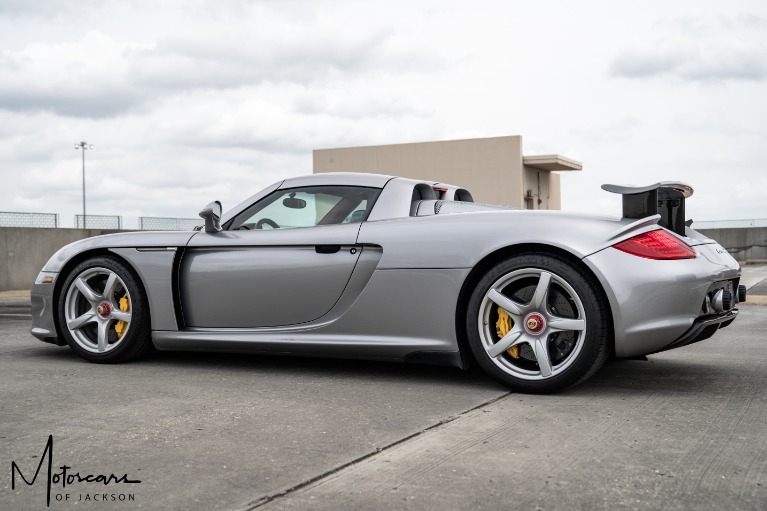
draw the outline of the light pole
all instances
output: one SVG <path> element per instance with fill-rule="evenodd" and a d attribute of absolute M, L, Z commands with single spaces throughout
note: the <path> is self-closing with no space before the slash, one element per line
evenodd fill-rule
<path fill-rule="evenodd" d="M 94 146 L 84 141 L 74 144 L 74 150 L 82 150 L 82 179 L 83 201 L 83 228 L 87 229 L 86 210 L 85 180 L 85 150 L 93 150 Z"/>

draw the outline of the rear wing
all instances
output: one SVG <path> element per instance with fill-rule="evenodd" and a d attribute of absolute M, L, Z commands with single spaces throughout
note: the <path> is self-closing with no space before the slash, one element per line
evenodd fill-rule
<path fill-rule="evenodd" d="M 649 216 L 659 214 L 661 218 L 658 224 L 680 235 L 685 235 L 685 199 L 693 195 L 693 188 L 688 184 L 681 182 L 665 181 L 646 186 L 625 186 L 610 184 L 603 184 L 601 188 L 609 192 L 621 194 L 623 199 L 623 217 L 640 219 Z"/>

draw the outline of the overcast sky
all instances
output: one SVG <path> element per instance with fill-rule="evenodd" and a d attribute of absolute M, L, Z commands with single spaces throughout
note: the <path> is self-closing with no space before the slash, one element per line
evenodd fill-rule
<path fill-rule="evenodd" d="M 225 210 L 274 181 L 312 172 L 311 149 L 522 134 L 525 154 L 558 153 L 584 162 L 583 172 L 563 173 L 563 209 L 618 215 L 620 199 L 598 189 L 605 182 L 642 184 L 674 179 L 691 182 L 696 194 L 688 203 L 688 216 L 699 220 L 767 218 L 767 2 L 762 1 L 460 1 L 186 0 L 182 1 L 0 0 L 0 211 L 60 212 L 63 226 L 73 226 L 73 215 L 81 211 L 81 157 L 72 144 L 83 139 L 96 147 L 86 154 L 88 214 L 122 214 L 126 226 L 135 227 L 138 216 L 194 217 L 209 200 L 222 200 Z"/>

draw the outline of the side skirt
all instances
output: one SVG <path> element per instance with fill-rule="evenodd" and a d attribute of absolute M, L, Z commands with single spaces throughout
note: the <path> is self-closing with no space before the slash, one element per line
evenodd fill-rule
<path fill-rule="evenodd" d="M 463 367 L 459 354 L 455 347 L 445 340 L 420 338 L 329 335 L 305 332 L 300 334 L 287 332 L 258 333 L 242 331 L 216 331 L 187 330 L 183 331 L 153 331 L 152 336 L 155 347 L 162 351 L 197 351 L 218 352 L 263 353 L 377 360 L 389 360 Z"/>

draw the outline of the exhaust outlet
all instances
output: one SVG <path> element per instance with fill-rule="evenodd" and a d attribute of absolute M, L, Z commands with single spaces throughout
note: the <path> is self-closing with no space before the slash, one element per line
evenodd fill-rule
<path fill-rule="evenodd" d="M 737 293 L 736 301 L 739 302 L 745 302 L 746 300 L 747 294 L 747 290 L 746 286 L 742 284 L 738 286 Z"/>
<path fill-rule="evenodd" d="M 716 312 L 723 312 L 731 309 L 733 304 L 733 297 L 731 293 L 727 290 L 719 289 L 721 290 L 716 291 L 713 297 L 711 304 Z"/>

